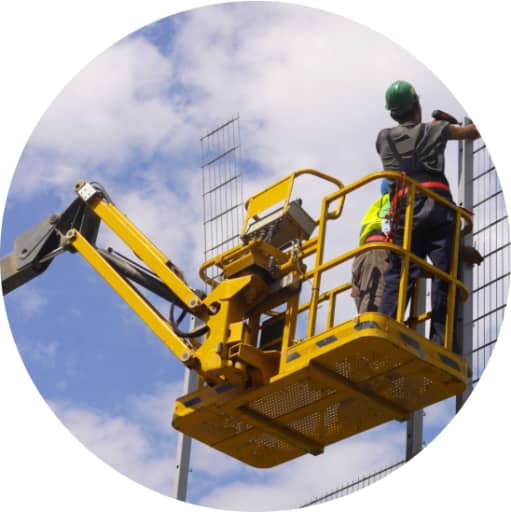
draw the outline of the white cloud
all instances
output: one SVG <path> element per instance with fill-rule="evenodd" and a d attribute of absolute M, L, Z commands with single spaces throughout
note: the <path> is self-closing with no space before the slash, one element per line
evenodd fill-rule
<path fill-rule="evenodd" d="M 64 159 L 60 159 L 48 158 L 47 154 L 42 154 L 30 146 L 26 151 L 22 159 L 22 163 L 15 174 L 11 185 L 10 194 L 12 198 L 18 198 L 29 199 L 42 193 L 49 189 L 57 193 L 62 199 L 62 204 L 69 204 L 72 198 L 70 194 L 73 184 L 80 178 L 86 174 L 81 166 Z M 60 205 L 56 204 L 54 210 L 57 211 Z"/>
<path fill-rule="evenodd" d="M 43 193 L 50 189 L 69 198 L 74 182 L 80 177 L 100 179 L 119 173 L 122 165 L 129 163 L 135 158 L 150 158 L 160 147 L 171 146 L 182 139 L 183 121 L 178 114 L 179 104 L 174 104 L 168 94 L 168 89 L 175 79 L 171 61 L 160 53 L 157 48 L 141 37 L 132 37 L 122 41 L 101 54 L 80 72 L 56 98 L 35 128 L 14 176 L 10 194 L 26 198 Z"/>
<path fill-rule="evenodd" d="M 141 36 L 129 38 L 107 50 L 88 65 L 58 96 L 36 128 L 30 141 L 30 149 L 39 153 L 31 166 L 29 157 L 18 170 L 24 176 L 15 176 L 15 189 L 36 192 L 35 184 L 59 186 L 94 168 L 103 176 L 118 172 L 120 164 L 129 162 L 135 155 L 149 157 L 160 151 L 167 157 L 169 168 L 184 155 L 194 155 L 197 162 L 200 136 L 238 112 L 242 121 L 244 156 L 258 162 L 263 174 L 280 177 L 298 168 L 313 167 L 332 173 L 347 182 L 380 168 L 374 146 L 377 130 L 391 121 L 382 105 L 384 88 L 395 78 L 395 68 L 403 69 L 421 92 L 425 112 L 438 106 L 435 102 L 442 98 L 442 107 L 459 115 L 461 107 L 439 81 L 412 57 L 381 36 L 340 17 L 314 9 L 278 4 L 258 4 L 243 3 L 215 6 L 191 11 L 178 19 L 176 36 L 170 55 L 164 55 Z"/>
<path fill-rule="evenodd" d="M 62 92 L 50 107 L 34 132 L 31 142 L 35 147 L 62 155 L 70 155 L 84 162 L 124 162 L 130 155 L 125 151 L 137 149 L 150 154 L 175 125 L 176 113 L 166 96 L 166 87 L 172 77 L 172 65 L 157 49 L 142 38 L 131 38 L 123 41 L 102 54 L 89 64 Z"/>
<path fill-rule="evenodd" d="M 425 415 L 424 420 L 426 426 L 431 426 L 437 430 L 443 429 L 452 419 L 455 413 L 455 399 L 448 399 L 428 407 L 424 411 Z"/>
<path fill-rule="evenodd" d="M 161 383 L 155 386 L 155 392 L 140 394 L 128 397 L 127 402 L 127 407 L 131 415 L 149 428 L 161 432 L 168 433 L 171 428 L 172 412 L 175 399 L 183 394 L 183 383 L 178 381 L 165 384 Z"/>
<path fill-rule="evenodd" d="M 202 92 L 190 110 L 196 118 L 218 119 L 233 111 L 240 112 L 246 136 L 244 142 L 248 156 L 259 160 L 263 168 L 282 175 L 296 168 L 312 166 L 334 173 L 345 179 L 363 175 L 380 165 L 373 145 L 380 125 L 390 123 L 383 105 L 384 88 L 395 78 L 395 68 L 404 69 L 422 92 L 426 106 L 442 92 L 448 99 L 447 107 L 459 109 L 457 103 L 422 65 L 388 40 L 347 20 L 312 9 L 272 4 L 253 9 L 247 4 L 239 4 L 232 7 L 220 6 L 192 11 L 179 30 L 175 47 L 176 68 L 183 83 L 193 85 Z"/>
<path fill-rule="evenodd" d="M 354 474 L 359 476 L 402 460 L 403 430 L 384 429 L 375 430 L 327 447 L 324 454 L 316 457 L 305 456 L 272 469 L 259 471 L 247 469 L 241 471 L 236 479 L 225 485 L 216 487 L 200 501 L 201 505 L 229 510 L 242 510 L 251 511 L 288 509 L 293 506 L 302 505 L 316 496 L 320 496 L 352 480 Z M 219 469 L 221 476 L 221 459 L 213 466 Z"/>
<path fill-rule="evenodd" d="M 87 448 L 112 467 L 133 480 L 154 490 L 168 494 L 170 489 L 172 470 L 174 463 L 172 456 L 163 452 L 156 452 L 145 432 L 136 424 L 121 416 L 114 416 L 64 403 L 50 403 L 51 407 L 63 423 Z"/>

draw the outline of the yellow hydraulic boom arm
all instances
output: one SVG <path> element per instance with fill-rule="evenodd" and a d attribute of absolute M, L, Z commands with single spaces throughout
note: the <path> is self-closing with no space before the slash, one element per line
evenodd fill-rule
<path fill-rule="evenodd" d="M 410 252 L 410 235 L 401 248 L 385 241 L 372 246 L 395 251 L 402 257 L 402 278 L 396 319 L 372 312 L 354 315 L 345 307 L 339 319 L 340 298 L 352 288 L 350 280 L 330 282 L 325 275 L 350 263 L 353 258 L 371 247 L 360 247 L 328 258 L 325 248 L 331 225 L 340 218 L 348 195 L 376 179 L 403 179 L 397 172 L 374 173 L 345 187 L 339 180 L 312 169 L 299 170 L 248 199 L 240 244 L 203 264 L 199 275 L 212 290 L 207 294 L 191 288 L 175 265 L 116 207 L 100 184 L 80 180 L 75 186 L 76 200 L 60 215 L 54 215 L 17 238 L 13 252 L 0 260 L 4 295 L 43 272 L 57 254 L 64 251 L 77 252 L 102 276 L 177 357 L 200 376 L 197 390 L 176 400 L 172 424 L 176 429 L 248 464 L 260 467 L 271 467 L 307 453 L 318 455 L 327 445 L 391 420 L 402 420 L 415 411 L 463 391 L 470 372 L 465 358 L 451 352 L 455 296 L 466 298 L 468 292 L 457 278 L 457 258 L 453 256 L 450 272 L 442 272 Z M 405 319 L 407 275 L 410 263 L 422 267 L 426 276 L 436 275 L 450 284 L 445 346 L 437 345 L 417 333 L 414 326 L 428 320 L 429 311 L 418 311 L 413 297 L 409 317 Z M 314 219 L 302 208 L 300 200 L 290 200 L 295 180 L 306 175 L 322 180 L 335 190 L 323 198 L 319 217 Z M 472 228 L 469 214 L 407 177 L 408 191 L 405 231 L 410 231 L 414 194 L 425 194 L 453 209 L 456 216 L 455 248 L 459 246 L 460 228 L 465 232 Z M 142 265 L 114 252 L 95 247 L 100 222 L 104 223 L 137 255 Z M 152 291 L 172 303 L 170 318 L 164 318 L 133 283 Z M 199 325 L 192 332 L 184 332 L 179 325 L 186 312 L 196 317 Z M 304 282 L 312 284 L 310 294 L 300 294 Z M 175 320 L 174 307 L 183 311 Z"/>
<path fill-rule="evenodd" d="M 106 191 L 98 183 L 79 180 L 73 188 L 78 197 L 62 214 L 52 216 L 19 237 L 15 242 L 15 250 L 1 260 L 3 290 L 6 294 L 43 272 L 56 255 L 64 251 L 77 252 L 100 274 L 176 356 L 183 363 L 197 372 L 208 385 L 230 382 L 239 383 L 267 381 L 270 375 L 275 373 L 276 354 L 264 354 L 255 349 L 257 332 L 254 326 L 249 326 L 248 312 L 257 306 L 265 308 L 264 303 L 269 300 L 275 306 L 283 303 L 291 293 L 296 295 L 304 268 L 294 253 L 285 253 L 275 245 L 307 238 L 318 222 L 309 218 L 298 205 L 289 201 L 294 181 L 298 176 L 308 173 L 323 177 L 318 171 L 300 170 L 269 188 L 265 199 L 259 194 L 251 203 L 246 220 L 257 219 L 259 224 L 249 230 L 246 223 L 242 234 L 245 241 L 232 255 L 226 254 L 228 260 L 226 280 L 219 285 L 212 283 L 214 288 L 208 296 L 190 288 L 177 268 L 115 205 Z M 193 332 L 182 332 L 173 318 L 165 319 L 131 282 L 133 281 L 168 300 L 171 304 L 199 318 L 201 326 Z M 96 239 L 101 221 L 110 228 L 137 256 L 145 266 L 136 263 L 110 250 L 96 248 Z M 287 228 L 278 230 L 279 242 L 269 238 L 265 241 L 259 237 L 261 220 L 256 216 L 280 201 L 285 199 L 285 204 L 273 222 L 276 226 L 278 218 L 288 220 Z M 327 181 L 340 185 L 334 178 L 324 176 Z M 268 229 L 272 222 L 262 220 Z M 203 335 L 203 342 L 196 341 Z M 340 202 L 336 216 L 340 214 Z"/>

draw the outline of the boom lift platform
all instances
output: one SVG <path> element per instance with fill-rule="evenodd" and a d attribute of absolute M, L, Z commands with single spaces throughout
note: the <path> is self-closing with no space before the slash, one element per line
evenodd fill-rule
<path fill-rule="evenodd" d="M 199 274 L 211 290 L 207 295 L 189 287 L 178 268 L 118 210 L 104 189 L 97 183 L 80 181 L 74 186 L 78 198 L 60 215 L 54 215 L 16 240 L 14 252 L 1 260 L 3 290 L 6 294 L 44 271 L 58 253 L 64 251 L 79 252 L 143 320 L 180 361 L 200 376 L 197 390 L 176 400 L 172 424 L 176 429 L 243 462 L 256 467 L 272 467 L 307 453 L 319 455 L 327 445 L 392 420 L 404 421 L 413 412 L 464 391 L 470 370 L 464 358 L 452 352 L 454 305 L 457 292 L 465 300 L 469 292 L 457 278 L 458 259 L 454 255 L 449 274 L 441 271 L 409 252 L 414 195 L 427 194 L 452 209 L 456 215 L 453 253 L 457 255 L 460 237 L 472 229 L 470 215 L 409 178 L 405 222 L 405 240 L 402 248 L 385 241 L 359 247 L 329 259 L 325 255 L 326 228 L 336 221 L 342 221 L 342 211 L 349 194 L 376 179 L 404 179 L 398 172 L 377 172 L 347 186 L 332 177 L 310 168 L 295 172 L 250 198 L 246 204 L 246 214 L 239 245 L 203 264 Z M 351 282 L 330 284 L 323 274 L 353 259 L 358 253 L 377 247 L 396 251 L 402 256 L 403 266 L 396 319 L 371 311 L 343 321 L 336 320 L 336 304 L 340 295 L 351 290 Z M 436 344 L 417 333 L 415 327 L 429 318 L 430 312 L 418 312 L 416 296 L 407 307 L 406 286 L 410 262 L 421 266 L 426 274 L 439 276 L 450 284 L 445 347 Z M 309 174 L 334 186 L 334 192 L 323 198 L 319 218 L 312 219 L 297 200 L 290 200 L 296 178 Z M 97 249 L 96 240 L 101 220 L 131 248 L 144 265 L 128 259 L 111 250 Z M 140 291 L 140 285 L 171 302 L 170 318 L 164 318 Z M 187 312 L 200 320 L 194 332 L 184 332 L 179 325 Z M 310 297 L 300 304 L 302 284 L 312 283 Z M 319 307 L 326 307 L 326 321 L 318 321 Z M 208 278 L 211 269 L 219 270 L 223 279 Z M 297 339 L 298 327 L 305 329 L 303 339 Z M 176 320 L 175 307 L 182 311 Z"/>

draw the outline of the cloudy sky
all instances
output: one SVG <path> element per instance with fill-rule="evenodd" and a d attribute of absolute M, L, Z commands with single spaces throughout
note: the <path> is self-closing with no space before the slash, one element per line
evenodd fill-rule
<path fill-rule="evenodd" d="M 298 168 L 311 167 L 330 173 L 347 183 L 381 168 L 373 146 L 377 131 L 389 123 L 383 97 L 386 86 L 396 79 L 408 79 L 416 85 L 426 114 L 439 107 L 461 118 L 467 113 L 447 88 L 420 62 L 386 38 L 342 17 L 309 8 L 263 2 L 232 4 L 198 9 L 156 22 L 126 37 L 93 60 L 65 86 L 37 124 L 21 156 L 8 193 L 2 228 L 2 255 L 11 250 L 14 237 L 54 211 L 61 211 L 73 198 L 72 186 L 79 177 L 96 180 L 105 185 L 119 207 L 184 271 L 190 282 L 195 282 L 203 251 L 200 187 L 200 136 L 239 113 L 244 159 L 251 172 L 244 177 L 247 196 Z M 40 393 L 60 419 L 85 446 L 124 475 L 160 493 L 171 494 L 176 438 L 170 426 L 174 398 L 181 394 L 183 370 L 176 360 L 78 256 L 63 255 L 44 275 L 5 298 L 11 328 L 22 358 Z M 404 458 L 404 425 L 391 424 L 330 447 L 322 457 L 305 457 L 265 472 L 248 468 L 196 442 L 193 446 L 189 498 L 194 503 L 222 509 L 257 510 L 295 507 L 357 477 Z M 426 436 L 429 443 L 452 415 L 452 401 L 426 411 Z M 456 147 L 449 149 L 449 178 L 455 183 Z M 347 214 L 356 222 L 368 205 L 362 202 L 350 208 Z M 108 234 L 102 233 L 103 242 L 112 243 Z"/>

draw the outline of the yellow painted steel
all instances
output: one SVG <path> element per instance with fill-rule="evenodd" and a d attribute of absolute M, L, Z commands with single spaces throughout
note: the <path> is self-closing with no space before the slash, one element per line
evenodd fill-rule
<path fill-rule="evenodd" d="M 82 256 L 118 294 L 128 305 L 153 331 L 156 335 L 181 361 L 186 363 L 191 362 L 192 356 L 192 352 L 190 347 L 184 343 L 182 339 L 173 332 L 171 327 L 167 321 L 124 279 L 123 279 L 83 236 L 78 231 L 73 229 L 68 232 L 66 237 L 69 242 Z"/>
<path fill-rule="evenodd" d="M 170 267 L 168 259 L 110 202 L 94 196 L 86 200 L 88 205 L 160 278 L 209 328 L 201 343 L 192 345 L 176 336 L 167 322 L 77 233 L 70 233 L 70 242 L 179 358 L 195 370 L 201 377 L 199 389 L 176 400 L 173 423 L 176 429 L 250 465 L 258 467 L 272 467 L 305 454 L 319 455 L 328 445 L 391 420 L 402 421 L 415 411 L 464 391 L 470 370 L 466 361 L 451 350 L 456 297 L 466 300 L 469 292 L 457 278 L 457 254 L 453 255 L 449 272 L 443 272 L 410 252 L 413 215 L 413 201 L 416 194 L 425 194 L 455 211 L 454 251 L 458 251 L 460 235 L 471 231 L 472 221 L 469 214 L 412 180 L 390 171 L 374 173 L 346 186 L 336 179 L 312 169 L 303 169 L 294 173 L 249 199 L 243 230 L 260 215 L 281 202 L 285 210 L 289 203 L 295 179 L 305 173 L 330 182 L 337 190 L 323 198 L 315 229 L 308 240 L 294 240 L 287 249 L 279 249 L 260 239 L 251 239 L 206 262 L 200 269 L 200 277 L 213 289 L 202 301 Z M 325 249 L 332 222 L 341 223 L 344 204 L 353 192 L 382 177 L 405 181 L 408 188 L 403 248 L 388 242 L 378 242 L 327 257 Z M 391 250 L 400 255 L 403 263 L 396 320 L 377 313 L 356 314 L 355 307 L 349 314 L 344 300 L 351 288 L 350 264 L 356 255 L 376 247 Z M 417 311 L 415 298 L 408 310 L 406 292 L 410 264 L 419 265 L 426 275 L 439 277 L 449 283 L 445 346 L 441 347 L 416 332 L 415 328 L 430 317 L 430 311 Z M 345 269 L 346 281 L 327 280 L 326 272 Z M 208 278 L 208 271 L 214 267 L 224 280 Z M 310 286 L 310 296 L 301 293 L 303 284 Z"/>
<path fill-rule="evenodd" d="M 405 313 L 407 298 L 407 285 L 409 277 L 410 253 L 412 229 L 411 228 L 413 221 L 413 211 L 414 199 L 416 191 L 415 185 L 411 183 L 408 190 L 408 199 L 405 212 L 403 246 L 402 262 L 401 277 L 399 287 L 396 321 L 403 322 Z"/>
<path fill-rule="evenodd" d="M 292 190 L 294 179 L 294 175 L 291 175 L 276 183 L 267 189 L 251 197 L 246 204 L 247 215 L 247 219 L 252 218 L 265 211 L 272 206 L 282 201 L 285 209 L 287 207 Z M 244 232 L 245 228 L 241 231 Z"/>
<path fill-rule="evenodd" d="M 207 319 L 207 314 L 202 304 L 201 300 L 169 267 L 169 259 L 134 225 L 123 213 L 118 210 L 114 204 L 103 199 L 93 200 L 89 204 L 90 207 L 112 231 L 118 235 L 134 252 L 189 308 L 194 310 L 199 318 L 204 321 Z"/>
<path fill-rule="evenodd" d="M 280 359 L 280 367 L 282 368 L 286 363 L 287 353 L 291 343 L 295 337 L 297 319 L 298 309 L 299 295 L 295 294 L 288 302 L 284 315 L 285 320 L 282 335 L 282 341 Z"/>

